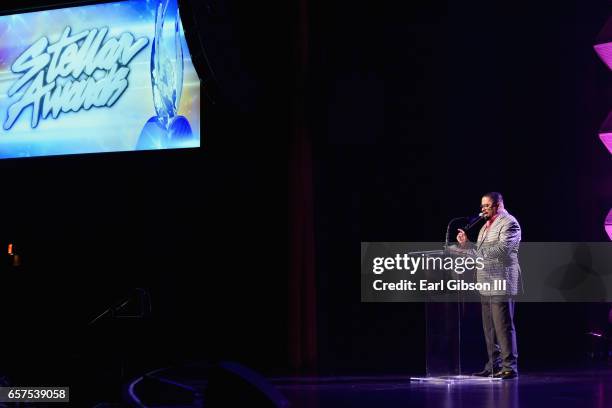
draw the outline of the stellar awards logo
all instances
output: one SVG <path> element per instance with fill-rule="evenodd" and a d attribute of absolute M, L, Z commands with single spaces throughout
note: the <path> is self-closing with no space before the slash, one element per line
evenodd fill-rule
<path fill-rule="evenodd" d="M 9 106 L 4 127 L 5 131 L 12 127 L 24 109 L 32 104 L 31 128 L 37 127 L 40 119 L 57 118 L 61 112 L 88 110 L 92 107 L 112 107 L 122 95 L 128 87 L 129 64 L 135 56 L 147 46 L 149 41 L 146 37 L 136 38 L 127 31 L 117 38 L 111 37 L 105 41 L 109 28 L 96 28 L 71 35 L 71 26 L 64 29 L 61 38 L 51 45 L 47 37 L 43 37 L 34 43 L 15 60 L 11 67 L 13 73 L 22 74 L 13 84 L 8 92 L 9 98 L 18 93 L 29 83 L 18 99 Z"/>

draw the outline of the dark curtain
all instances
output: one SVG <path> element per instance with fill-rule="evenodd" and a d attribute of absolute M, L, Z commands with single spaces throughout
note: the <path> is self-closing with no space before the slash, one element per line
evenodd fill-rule
<path fill-rule="evenodd" d="M 303 370 L 315 368 L 317 356 L 316 337 L 316 284 L 314 262 L 313 180 L 312 148 L 311 137 L 307 124 L 305 109 L 305 91 L 307 83 L 308 49 L 308 0 L 298 0 L 296 41 L 295 45 L 296 87 L 294 106 L 294 124 L 289 157 L 289 218 L 290 261 L 289 270 L 289 361 L 293 369 Z"/>

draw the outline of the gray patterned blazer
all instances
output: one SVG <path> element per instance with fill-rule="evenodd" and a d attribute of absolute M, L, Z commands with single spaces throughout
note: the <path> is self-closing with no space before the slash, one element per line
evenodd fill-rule
<path fill-rule="evenodd" d="M 492 290 L 479 292 L 484 296 L 501 295 L 516 295 L 518 291 L 518 282 L 521 271 L 518 259 L 518 253 L 521 236 L 521 229 L 517 220 L 504 209 L 500 211 L 491 226 L 485 232 L 485 226 L 481 227 L 476 244 L 472 243 L 466 248 L 453 247 L 453 252 L 465 254 L 474 257 L 483 257 L 484 268 L 476 271 L 476 281 L 480 283 L 490 282 Z M 493 290 L 493 281 L 505 279 L 507 283 L 506 290 Z"/>

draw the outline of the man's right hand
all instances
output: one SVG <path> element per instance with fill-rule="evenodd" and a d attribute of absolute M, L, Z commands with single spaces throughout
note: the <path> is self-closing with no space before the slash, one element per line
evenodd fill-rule
<path fill-rule="evenodd" d="M 467 235 L 464 230 L 460 229 L 458 229 L 459 232 L 456 238 L 458 243 L 462 246 L 463 246 L 469 241 L 467 237 Z"/>

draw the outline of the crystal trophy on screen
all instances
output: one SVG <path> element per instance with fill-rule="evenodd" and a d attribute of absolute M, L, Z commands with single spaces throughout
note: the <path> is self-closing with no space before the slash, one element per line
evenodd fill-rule
<path fill-rule="evenodd" d="M 183 51 L 181 36 L 181 25 L 178 4 L 177 0 L 158 0 L 156 9 L 155 28 L 155 34 L 151 54 L 151 78 L 156 116 L 151 117 L 143 127 L 136 148 L 140 150 L 175 148 L 190 146 L 194 137 L 190 124 L 185 116 L 177 115 L 183 87 L 183 76 L 184 72 Z"/>

